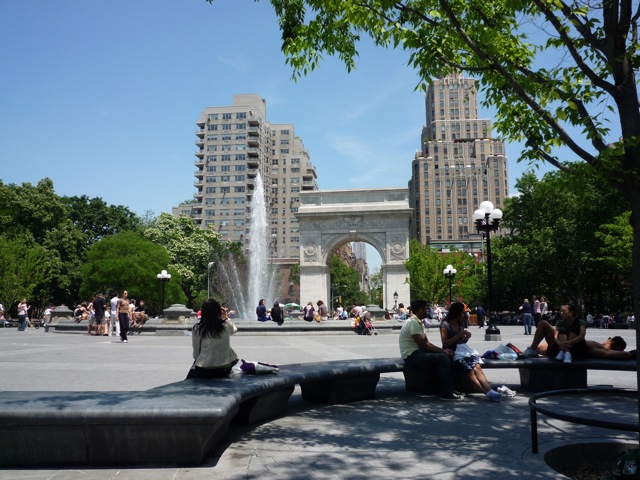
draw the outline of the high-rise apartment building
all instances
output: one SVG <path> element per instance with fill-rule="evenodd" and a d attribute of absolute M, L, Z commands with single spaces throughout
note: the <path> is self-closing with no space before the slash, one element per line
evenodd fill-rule
<path fill-rule="evenodd" d="M 416 154 L 412 164 L 412 175 L 409 184 L 411 206 L 416 210 L 411 235 L 424 243 L 428 243 L 441 250 L 453 247 L 471 252 L 481 250 L 481 238 L 475 229 L 472 215 L 482 201 L 488 200 L 501 209 L 508 194 L 508 168 L 503 141 L 491 138 L 491 119 L 478 119 L 477 93 L 474 79 L 453 74 L 434 81 L 429 87 L 426 94 L 426 124 L 422 131 L 422 150 Z"/>
<path fill-rule="evenodd" d="M 299 206 L 299 191 L 317 189 L 317 178 L 316 171 L 300 138 L 295 135 L 293 124 L 277 124 L 267 121 L 266 102 L 256 94 L 234 95 L 232 105 L 205 108 L 196 124 L 195 202 L 183 204 L 173 209 L 173 215 L 184 214 L 189 215 L 204 228 L 214 228 L 227 240 L 245 243 L 248 238 L 251 214 L 250 204 L 256 177 L 259 172 L 263 183 L 269 230 L 269 256 L 276 264 L 278 259 L 299 259 L 299 227 L 295 214 Z"/>

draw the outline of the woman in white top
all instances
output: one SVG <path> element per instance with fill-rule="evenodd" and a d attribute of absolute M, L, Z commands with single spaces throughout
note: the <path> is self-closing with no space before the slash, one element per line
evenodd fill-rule
<path fill-rule="evenodd" d="M 238 357 L 235 351 L 230 347 L 230 336 L 236 333 L 237 328 L 231 320 L 223 318 L 221 305 L 213 299 L 209 299 L 202 304 L 200 322 L 193 327 L 192 341 L 193 349 L 194 367 L 190 373 L 189 377 L 202 378 L 215 378 L 228 376 L 232 368 L 238 361 Z"/>

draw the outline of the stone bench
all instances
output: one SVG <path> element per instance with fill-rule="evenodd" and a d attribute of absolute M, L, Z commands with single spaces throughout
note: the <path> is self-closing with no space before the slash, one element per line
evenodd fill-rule
<path fill-rule="evenodd" d="M 412 390 L 425 385 L 437 385 L 437 378 L 425 384 L 425 377 L 428 373 L 407 368 L 401 358 L 380 358 L 283 365 L 278 374 L 258 375 L 236 375 L 222 379 L 190 379 L 139 392 L 0 392 L 0 466 L 64 464 L 118 465 L 152 463 L 191 465 L 201 464 L 226 439 L 231 424 L 251 425 L 285 415 L 289 399 L 296 385 L 300 386 L 302 398 L 311 401 L 333 404 L 373 399 L 381 373 L 404 372 L 406 389 Z M 539 385 L 530 377 L 533 372 L 546 372 L 549 378 L 566 380 L 565 375 L 586 382 L 586 369 L 636 371 L 636 361 L 586 360 L 567 365 L 547 359 L 529 359 L 515 361 L 486 361 L 484 368 L 519 368 L 521 376 L 528 382 L 528 388 Z M 576 388 L 565 384 L 559 388 Z"/>
<path fill-rule="evenodd" d="M 376 386 L 382 373 L 403 371 L 402 359 L 367 359 L 288 365 L 282 366 L 279 374 L 257 375 L 236 375 L 222 379 L 190 379 L 139 392 L 0 392 L 0 466 L 60 464 L 88 464 L 113 465 L 155 463 L 193 465 L 202 463 L 225 439 L 232 424 L 251 425 L 286 414 L 288 401 L 296 385 L 300 386 L 303 399 L 325 403 L 342 403 L 374 398 Z"/>
<path fill-rule="evenodd" d="M 587 370 L 637 371 L 637 360 L 616 360 L 594 359 L 575 360 L 570 364 L 565 364 L 546 357 L 518 360 L 484 360 L 483 369 L 506 368 L 518 368 L 521 386 L 526 390 L 536 392 L 563 389 L 586 388 L 588 384 L 587 379 Z M 406 389 L 426 393 L 437 393 L 437 386 L 432 388 L 424 385 L 434 385 L 436 381 L 430 373 L 407 367 L 404 372 Z M 469 391 L 470 386 L 466 382 L 466 377 L 461 374 L 456 379 L 456 385 L 462 391 Z"/>

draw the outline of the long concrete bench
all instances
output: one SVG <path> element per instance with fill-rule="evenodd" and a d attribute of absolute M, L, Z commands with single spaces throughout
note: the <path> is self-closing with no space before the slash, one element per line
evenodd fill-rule
<path fill-rule="evenodd" d="M 546 357 L 520 359 L 518 360 L 498 360 L 484 359 L 483 369 L 508 368 L 517 368 L 519 371 L 521 387 L 529 391 L 536 392 L 563 389 L 586 388 L 588 384 L 587 371 L 592 370 L 637 371 L 637 360 L 621 360 L 587 359 L 574 361 L 570 364 L 565 364 Z M 406 388 L 409 390 L 428 393 L 435 393 L 431 388 L 424 385 L 431 385 L 435 382 L 428 372 L 407 368 L 404 372 Z M 464 376 L 457 376 L 456 381 L 461 391 L 467 391 L 469 387 Z"/>
<path fill-rule="evenodd" d="M 324 403 L 342 403 L 374 398 L 376 386 L 381 373 L 402 371 L 402 359 L 367 359 L 290 365 L 282 366 L 279 374 L 259 375 L 235 375 L 229 378 L 211 380 L 191 379 L 139 392 L 0 392 L 0 466 L 57 464 L 112 464 L 153 463 L 200 464 L 225 440 L 231 423 L 250 425 L 285 414 L 289 398 L 296 385 L 300 385 L 303 398 Z"/>
<path fill-rule="evenodd" d="M 406 389 L 415 390 L 418 381 L 424 382 L 423 372 L 407 368 L 401 358 L 383 358 L 286 365 L 280 367 L 280 373 L 254 376 L 236 375 L 229 378 L 212 380 L 191 379 L 139 392 L 0 392 L 0 465 L 7 466 L 57 464 L 84 464 L 115 465 L 153 463 L 193 465 L 202 463 L 225 439 L 232 424 L 251 425 L 286 414 L 288 401 L 296 385 L 300 385 L 302 397 L 307 400 L 335 404 L 374 398 L 377 384 L 382 373 L 404 372 Z M 522 378 L 523 370 L 547 372 L 552 377 L 572 372 L 580 376 L 588 369 L 621 370 L 636 371 L 636 362 L 590 360 L 565 365 L 545 359 L 528 359 L 517 361 L 486 361 L 484 368 L 520 368 Z"/>

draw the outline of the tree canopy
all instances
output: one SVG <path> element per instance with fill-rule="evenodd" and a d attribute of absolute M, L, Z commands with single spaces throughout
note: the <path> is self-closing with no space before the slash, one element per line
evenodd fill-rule
<path fill-rule="evenodd" d="M 193 219 L 183 215 L 177 218 L 167 213 L 162 213 L 153 224 L 144 231 L 145 238 L 165 247 L 169 253 L 170 261 L 167 267 L 179 273 L 181 286 L 190 306 L 194 306 L 207 297 L 207 275 L 209 262 L 215 262 L 227 257 L 230 252 L 237 254 L 238 247 L 227 241 L 221 241 L 219 233 L 212 229 L 204 230 L 197 225 Z"/>
<path fill-rule="evenodd" d="M 619 287 L 630 284 L 631 239 L 629 223 L 626 237 L 619 223 L 609 223 L 621 218 L 628 220 L 628 205 L 617 191 L 609 187 L 592 175 L 582 175 L 579 182 L 575 176 L 562 172 L 552 172 L 539 179 L 532 173 L 526 174 L 517 181 L 517 187 L 521 194 L 506 200 L 503 226 L 512 234 L 494 240 L 494 284 L 498 293 L 497 303 L 505 309 L 514 309 L 514 302 L 536 295 L 545 295 L 550 303 L 556 307 L 563 303 L 585 305 L 591 310 L 630 308 L 628 289 L 626 303 L 620 302 Z M 607 240 L 620 248 L 610 250 Z M 614 239 L 611 234 L 615 232 L 621 234 Z"/>
<path fill-rule="evenodd" d="M 89 248 L 86 261 L 82 266 L 82 286 L 80 292 L 81 298 L 87 298 L 100 292 L 109 293 L 128 290 L 130 298 L 144 299 L 151 310 L 157 312 L 161 310 L 161 286 L 156 275 L 170 264 L 170 256 L 165 248 L 144 238 L 141 234 L 132 231 L 128 231 L 106 237 Z M 165 285 L 165 307 L 173 303 L 186 303 L 186 298 L 182 292 L 179 272 L 168 268 L 173 277 Z"/>
<path fill-rule="evenodd" d="M 418 88 L 424 88 L 431 79 L 458 72 L 478 78 L 483 106 L 495 108 L 496 128 L 509 141 L 525 141 L 520 159 L 547 162 L 562 170 L 567 170 L 569 161 L 582 160 L 611 186 L 620 191 L 630 203 L 634 228 L 633 266 L 634 306 L 638 308 L 640 297 L 640 119 L 636 73 L 640 60 L 640 51 L 637 47 L 640 6 L 631 0 L 610 0 L 593 3 L 552 0 L 411 0 L 389 2 L 385 0 L 270 0 L 278 19 L 283 41 L 282 49 L 296 79 L 320 66 L 323 54 L 338 56 L 349 70 L 355 67 L 359 41 L 366 35 L 383 48 L 402 48 L 409 53 L 409 62 L 418 72 Z M 562 146 L 568 148 L 574 158 L 567 158 Z"/>

